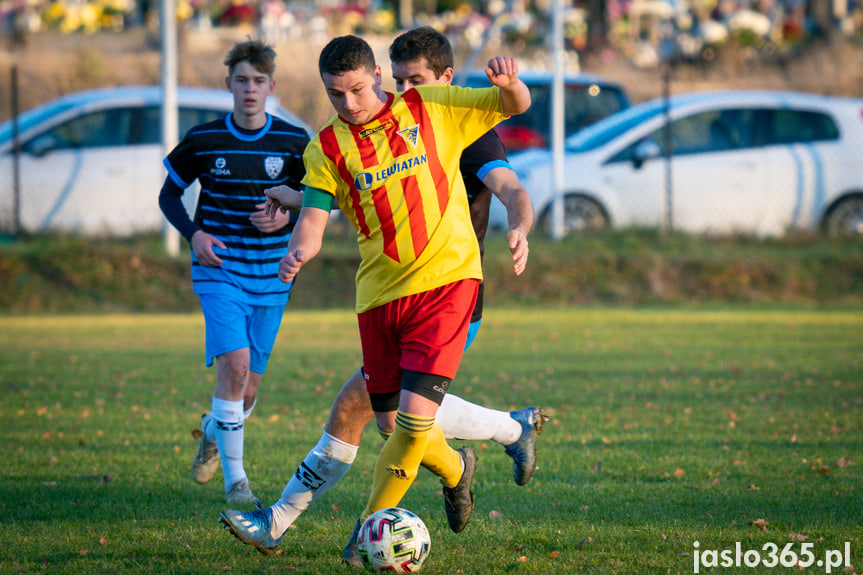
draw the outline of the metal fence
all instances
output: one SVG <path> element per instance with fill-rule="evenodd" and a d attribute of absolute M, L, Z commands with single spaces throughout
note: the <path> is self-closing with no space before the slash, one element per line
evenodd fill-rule
<path fill-rule="evenodd" d="M 790 229 L 817 229 L 836 189 L 863 195 L 862 170 L 847 170 L 848 161 L 858 167 L 863 151 L 844 139 L 852 132 L 839 121 L 827 122 L 816 108 L 810 114 L 771 113 L 742 104 L 736 108 L 710 110 L 672 123 L 667 133 L 663 121 L 592 168 L 577 165 L 566 173 L 566 190 L 599 206 L 612 226 L 662 227 L 686 232 L 780 234 Z M 58 151 L 47 139 L 30 134 L 21 141 L 20 155 L 7 145 L 0 160 L 0 233 L 11 234 L 58 230 L 117 235 L 158 231 L 162 223 L 156 200 L 162 176 L 160 147 L 145 153 L 131 146 L 125 155 L 117 146 L 132 119 L 118 116 L 95 123 L 77 122 L 73 140 L 94 143 Z M 637 103 L 661 96 L 728 88 L 765 89 L 860 97 L 863 93 L 863 55 L 859 46 L 845 45 L 824 50 L 819 57 L 798 65 L 754 62 L 728 55 L 725 67 L 704 68 L 686 64 L 665 71 L 628 68 L 620 64 L 594 70 L 619 80 Z M 28 70 L 19 77 L 14 69 L 4 71 L 9 88 L 0 100 L 9 109 L 34 100 L 32 90 L 50 91 Z M 849 225 L 863 221 L 859 201 L 847 208 Z M 158 130 L 158 121 L 152 118 L 142 129 Z M 576 212 L 593 206 L 584 201 L 574 203 Z M 802 80 L 818 78 L 820 90 Z M 541 217 L 547 205 L 534 200 Z M 857 110 L 856 122 L 863 123 L 863 111 Z M 111 190 L 94 197 L 92 190 Z M 16 86 L 29 97 L 19 98 Z M 580 225 L 577 212 L 572 229 Z M 834 182 L 842 174 L 846 182 Z"/>

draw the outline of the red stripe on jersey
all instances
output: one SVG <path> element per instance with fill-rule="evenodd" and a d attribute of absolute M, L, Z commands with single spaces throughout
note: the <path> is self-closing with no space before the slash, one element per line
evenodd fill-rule
<path fill-rule="evenodd" d="M 381 116 L 380 121 L 383 126 L 389 126 L 386 130 L 387 137 L 392 154 L 394 158 L 409 154 L 410 152 L 404 139 L 398 133 L 400 127 L 397 123 L 393 115 L 391 107 L 386 110 Z"/>
<path fill-rule="evenodd" d="M 354 125 L 350 125 L 349 127 L 364 167 L 367 169 L 380 165 L 375 146 L 371 138 L 362 138 L 360 135 L 363 130 L 362 126 Z"/>
<path fill-rule="evenodd" d="M 350 191 L 351 203 L 360 231 L 366 238 L 370 237 L 370 231 L 366 220 L 365 215 L 360 203 L 360 195 L 350 174 L 347 169 L 344 157 L 342 153 L 332 125 L 323 129 L 319 134 L 319 136 L 324 154 L 334 162 L 341 178 L 347 184 Z"/>
<path fill-rule="evenodd" d="M 449 185 L 447 176 L 441 164 L 435 139 L 434 128 L 417 90 L 413 89 L 403 93 L 403 98 L 412 114 L 419 124 L 421 140 L 424 144 L 429 169 L 435 185 L 441 215 L 445 212 L 449 198 Z"/>
<path fill-rule="evenodd" d="M 386 188 L 382 186 L 372 190 L 372 197 L 378 217 L 383 238 L 383 252 L 396 262 L 400 262 L 396 237 L 396 231 L 391 208 L 387 194 Z"/>
<path fill-rule="evenodd" d="M 416 176 L 412 175 L 401 180 L 402 188 L 408 210 L 414 253 L 415 257 L 418 258 L 428 243 L 428 234 L 421 193 L 418 185 Z"/>

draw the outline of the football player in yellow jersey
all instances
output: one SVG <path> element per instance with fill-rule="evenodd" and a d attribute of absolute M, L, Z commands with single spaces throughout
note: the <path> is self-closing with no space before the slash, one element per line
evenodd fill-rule
<path fill-rule="evenodd" d="M 469 487 L 476 459 L 471 449 L 451 450 L 433 420 L 460 359 L 481 273 L 478 266 L 479 254 L 458 169 L 459 152 L 509 114 L 524 111 L 529 105 L 529 92 L 517 78 L 517 64 L 510 58 L 491 59 L 488 77 L 497 88 L 473 91 L 448 87 L 422 93 L 412 90 L 403 97 L 385 93 L 380 86 L 380 71 L 367 44 L 357 37 L 341 37 L 330 43 L 321 55 L 321 75 L 338 115 L 320 132 L 305 159 L 311 173 L 294 242 L 281 266 L 283 280 L 290 281 L 302 265 L 318 252 L 333 195 L 357 228 L 363 261 L 358 277 L 358 308 L 368 389 L 380 430 L 390 436 L 378 461 L 372 493 L 361 520 L 378 509 L 398 504 L 422 464 L 442 477 L 448 518 L 454 532 L 464 528 L 474 507 Z M 520 273 L 527 258 L 526 237 L 533 211 L 525 226 L 511 242 L 515 273 Z M 262 550 L 272 549 L 279 540 L 246 541 Z"/>

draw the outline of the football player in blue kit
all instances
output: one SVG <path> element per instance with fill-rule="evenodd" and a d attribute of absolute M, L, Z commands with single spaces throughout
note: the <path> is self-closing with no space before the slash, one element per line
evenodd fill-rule
<path fill-rule="evenodd" d="M 286 251 L 295 219 L 290 212 L 277 214 L 274 218 L 265 213 L 265 188 L 283 184 L 291 188 L 298 206 L 304 169 L 302 155 L 309 138 L 305 131 L 265 112 L 266 98 L 274 91 L 275 50 L 258 40 L 236 43 L 224 59 L 229 72 L 225 84 L 233 96 L 233 112 L 221 119 L 194 127 L 164 160 L 168 174 L 158 200 L 165 217 L 191 244 L 193 292 L 199 296 L 205 320 L 206 365 L 216 364 L 216 381 L 210 412 L 203 415 L 200 422 L 200 444 L 192 465 L 193 480 L 203 485 L 212 479 L 221 461 L 226 499 L 229 504 L 249 504 L 255 502 L 243 464 L 244 422 L 251 414 L 293 284 L 279 282 L 278 263 Z M 197 179 L 202 187 L 193 221 L 182 204 L 183 192 Z"/>

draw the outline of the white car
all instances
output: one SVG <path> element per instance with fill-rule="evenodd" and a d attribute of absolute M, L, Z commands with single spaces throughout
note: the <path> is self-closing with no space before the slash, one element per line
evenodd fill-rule
<path fill-rule="evenodd" d="M 31 233 L 54 231 L 96 235 L 124 236 L 161 230 L 163 217 L 158 205 L 158 196 L 165 177 L 160 131 L 161 88 L 157 86 L 100 89 L 70 94 L 21 114 L 18 121 L 20 149 L 18 178 L 20 231 Z M 232 95 L 226 90 L 180 87 L 177 92 L 180 137 L 195 125 L 225 116 L 233 107 Z M 11 120 L 0 125 L 0 211 L 0 228 L 14 229 L 15 200 L 13 126 Z M 311 133 L 306 124 L 271 97 L 266 104 L 268 111 Z M 197 194 L 190 190 L 183 198 L 191 214 Z"/>
<path fill-rule="evenodd" d="M 627 227 L 655 228 L 669 225 L 674 230 L 701 234 L 777 236 L 792 230 L 807 231 L 825 230 L 832 236 L 843 234 L 863 235 L 863 100 L 783 92 L 753 91 L 716 91 L 674 95 L 667 105 L 662 98 L 648 101 L 606 118 L 567 139 L 563 165 L 562 201 L 565 233 Z M 510 156 L 510 161 L 532 198 L 540 226 L 549 229 L 554 195 L 552 152 L 537 149 Z M 492 206 L 492 226 L 505 227 L 506 213 L 498 202 Z M 666 113 L 670 119 L 670 130 L 666 131 Z"/>

